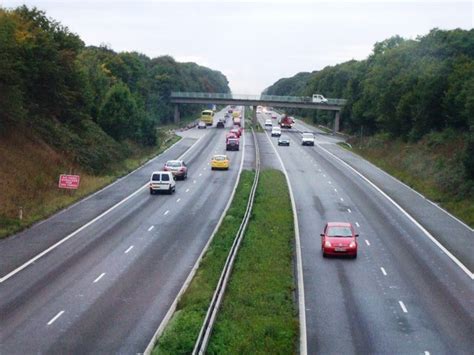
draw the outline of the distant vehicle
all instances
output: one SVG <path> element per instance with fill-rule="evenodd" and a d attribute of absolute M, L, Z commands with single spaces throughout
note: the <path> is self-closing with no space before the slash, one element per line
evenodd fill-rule
<path fill-rule="evenodd" d="M 206 129 L 207 127 L 206 123 L 202 121 L 201 120 L 198 124 L 198 129 Z"/>
<path fill-rule="evenodd" d="M 238 126 L 234 126 L 229 132 L 229 133 L 233 133 L 238 137 L 236 138 L 240 138 L 240 137 L 242 133 L 239 127 Z"/>
<path fill-rule="evenodd" d="M 293 118 L 287 115 L 285 115 L 280 119 L 279 124 L 281 128 L 292 128 L 295 122 Z"/>
<path fill-rule="evenodd" d="M 183 180 L 187 179 L 188 169 L 184 161 L 180 160 L 170 160 L 165 163 L 164 167 L 164 171 L 168 171 L 172 173 L 175 178 L 180 178 Z"/>
<path fill-rule="evenodd" d="M 239 117 L 241 114 L 239 111 L 235 110 L 232 112 L 232 115 L 235 119 L 235 117 Z"/>
<path fill-rule="evenodd" d="M 230 166 L 230 161 L 227 156 L 228 155 L 214 155 L 211 160 L 211 170 L 219 169 L 223 169 L 228 170 Z"/>
<path fill-rule="evenodd" d="M 328 101 L 323 95 L 317 94 L 313 94 L 312 98 L 312 102 L 315 103 L 328 103 Z"/>
<path fill-rule="evenodd" d="M 356 258 L 358 249 L 357 237 L 359 236 L 355 231 L 351 223 L 341 222 L 328 222 L 320 236 L 322 237 L 321 242 L 322 255 L 325 257 L 329 255 L 347 255 Z"/>
<path fill-rule="evenodd" d="M 230 114 L 234 113 L 233 112 L 233 109 L 229 109 L 228 112 Z"/>
<path fill-rule="evenodd" d="M 269 127 L 273 126 L 271 119 L 266 119 L 265 122 L 265 126 L 271 126 Z"/>
<path fill-rule="evenodd" d="M 272 119 L 277 119 L 277 115 L 274 113 L 272 113 L 272 117 L 271 115 Z"/>
<path fill-rule="evenodd" d="M 241 126 L 241 118 L 239 115 L 238 117 L 234 117 L 233 120 L 234 125 Z"/>
<path fill-rule="evenodd" d="M 175 192 L 176 183 L 174 179 L 173 174 L 169 171 L 156 171 L 152 173 L 149 186 L 150 194 L 154 194 L 160 191 L 165 191 L 171 194 Z"/>
<path fill-rule="evenodd" d="M 227 118 L 225 119 L 230 118 L 230 114 L 229 113 L 225 113 L 225 116 L 223 117 Z"/>
<path fill-rule="evenodd" d="M 275 127 L 272 127 L 271 136 L 274 137 L 280 137 L 281 135 L 281 128 L 277 126 L 273 126 Z"/>
<path fill-rule="evenodd" d="M 281 146 L 290 146 L 290 141 L 289 137 L 285 136 L 280 136 L 278 140 L 278 145 Z"/>
<path fill-rule="evenodd" d="M 216 127 L 219 128 L 224 128 L 225 126 L 225 120 L 224 118 L 220 118 L 217 123 Z"/>
<path fill-rule="evenodd" d="M 238 151 L 240 146 L 240 141 L 238 137 L 234 135 L 233 135 L 226 137 L 226 150 L 229 151 L 233 150 Z"/>
<path fill-rule="evenodd" d="M 202 121 L 207 125 L 211 125 L 213 124 L 213 120 L 214 112 L 211 110 L 203 110 L 201 114 L 201 121 Z"/>
<path fill-rule="evenodd" d="M 313 133 L 309 132 L 304 132 L 306 133 L 302 133 L 302 145 L 307 145 L 314 146 L 315 142 L 315 138 Z"/>

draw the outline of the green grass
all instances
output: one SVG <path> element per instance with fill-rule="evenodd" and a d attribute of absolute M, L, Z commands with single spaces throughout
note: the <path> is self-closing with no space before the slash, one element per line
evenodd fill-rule
<path fill-rule="evenodd" d="M 293 264 L 293 253 L 294 231 L 292 209 L 286 182 L 283 174 L 276 170 L 266 170 L 261 173 L 251 220 L 240 249 L 234 268 L 208 348 L 208 353 L 253 354 L 289 354 L 297 352 L 298 326 L 297 311 L 295 305 L 295 288 Z"/>
<path fill-rule="evenodd" d="M 230 207 L 220 227 L 201 262 L 198 270 L 190 285 L 177 305 L 177 310 L 159 340 L 153 351 L 154 354 L 187 354 L 192 352 L 194 344 L 199 332 L 222 269 L 235 236 L 245 213 L 249 195 L 255 174 L 254 172 L 243 170 L 237 189 Z"/>
<path fill-rule="evenodd" d="M 473 183 L 466 180 L 463 175 L 459 152 L 462 151 L 462 141 L 453 139 L 446 139 L 433 145 L 433 137 L 428 136 L 416 143 L 410 143 L 388 140 L 380 136 L 366 137 L 363 141 L 357 140 L 352 140 L 352 149 L 345 145 L 340 145 L 346 149 L 351 150 L 430 199 L 472 227 L 474 227 L 474 190 Z"/>
<path fill-rule="evenodd" d="M 85 197 L 106 186 L 118 178 L 127 174 L 143 164 L 154 156 L 158 155 L 180 139 L 178 135 L 168 133 L 161 133 L 162 143 L 159 147 L 137 149 L 133 156 L 120 162 L 110 169 L 106 175 L 92 175 L 85 172 L 77 171 L 73 172 L 81 175 L 81 181 L 80 188 L 75 191 L 64 191 L 57 188 L 56 181 L 45 186 L 44 177 L 37 183 L 42 185 L 34 194 L 30 195 L 27 204 L 23 203 L 23 219 L 20 221 L 17 216 L 12 217 L 0 216 L 0 238 L 3 238 L 29 227 L 33 224 L 48 217 L 61 209 L 65 208 Z M 53 161 L 50 166 L 46 164 L 42 167 L 45 169 L 55 169 Z M 25 162 L 21 167 L 27 168 Z"/>

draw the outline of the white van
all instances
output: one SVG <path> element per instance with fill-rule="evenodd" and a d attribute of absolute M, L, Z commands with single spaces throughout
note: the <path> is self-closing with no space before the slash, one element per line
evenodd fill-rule
<path fill-rule="evenodd" d="M 281 128 L 278 126 L 273 126 L 271 132 L 271 136 L 274 137 L 280 137 L 281 135 Z"/>
<path fill-rule="evenodd" d="M 313 94 L 312 98 L 312 102 L 315 103 L 328 103 L 328 101 L 323 95 L 317 94 Z"/>
<path fill-rule="evenodd" d="M 176 183 L 173 176 L 172 172 L 168 171 L 156 171 L 152 173 L 150 179 L 150 183 L 149 187 L 150 191 L 150 194 L 154 194 L 156 192 L 162 191 L 166 191 L 170 194 L 175 192 Z"/>

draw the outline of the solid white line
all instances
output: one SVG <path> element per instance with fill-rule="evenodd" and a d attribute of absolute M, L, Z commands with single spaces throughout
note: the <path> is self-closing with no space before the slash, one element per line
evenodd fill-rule
<path fill-rule="evenodd" d="M 376 185 L 361 173 L 344 161 L 329 151 L 324 148 L 319 144 L 317 144 L 319 148 L 325 152 L 330 155 L 342 164 L 347 167 L 359 176 L 377 191 L 390 202 L 412 222 L 416 226 L 444 253 L 463 271 L 472 279 L 474 279 L 474 274 L 457 258 L 448 250 L 435 238 L 413 217 Z"/>
<path fill-rule="evenodd" d="M 164 212 L 164 215 L 166 215 L 171 211 L 168 210 Z"/>
<path fill-rule="evenodd" d="M 298 219 L 295 200 L 293 193 L 289 176 L 280 155 L 271 140 L 267 132 L 264 133 L 270 143 L 279 161 L 286 179 L 289 191 L 293 214 L 294 222 L 295 239 L 296 249 L 297 272 L 298 286 L 299 321 L 300 325 L 300 354 L 307 355 L 307 333 L 306 322 L 304 282 L 301 248 Z"/>
<path fill-rule="evenodd" d="M 126 254 L 134 248 L 134 247 L 132 244 L 124 253 Z"/>
<path fill-rule="evenodd" d="M 47 323 L 48 326 L 54 323 L 65 311 L 63 310 L 61 311 Z"/>
<path fill-rule="evenodd" d="M 384 275 L 385 276 L 387 276 L 387 274 L 384 268 L 382 267 L 380 268 L 382 272 Z"/>
<path fill-rule="evenodd" d="M 189 188 L 185 190 L 185 192 L 189 192 L 191 190 Z"/>
<path fill-rule="evenodd" d="M 358 222 L 356 222 L 356 226 L 359 227 L 360 227 L 360 226 Z"/>
<path fill-rule="evenodd" d="M 83 230 L 97 221 L 121 205 L 133 197 L 148 186 L 148 181 L 146 184 L 139 188 L 134 192 L 108 209 L 104 212 L 76 230 L 64 238 L 40 253 L 6 275 L 0 278 L 0 283 L 2 283 L 39 259 L 65 242 L 79 233 Z M 196 146 L 204 136 L 202 136 L 177 159 L 180 160 Z M 170 146 L 166 151 L 171 148 Z M 159 155 L 160 157 L 164 152 Z M 138 170 L 139 168 L 135 169 Z"/>
<path fill-rule="evenodd" d="M 149 227 L 148 230 L 149 231 L 153 230 L 154 228 L 153 224 L 152 226 Z"/>
<path fill-rule="evenodd" d="M 367 246 L 370 246 L 371 245 L 369 241 L 367 240 L 365 240 L 365 244 L 366 242 Z"/>
<path fill-rule="evenodd" d="M 401 301 L 399 301 L 399 304 L 404 313 L 408 313 L 407 309 L 403 302 Z"/>
<path fill-rule="evenodd" d="M 106 273 L 102 273 L 101 275 L 96 278 L 93 282 L 93 283 L 97 283 L 105 274 Z"/>
<path fill-rule="evenodd" d="M 181 199 L 179 198 L 175 201 L 178 203 L 179 203 Z"/>
<path fill-rule="evenodd" d="M 350 214 L 352 212 L 351 209 L 348 208 L 347 210 Z"/>

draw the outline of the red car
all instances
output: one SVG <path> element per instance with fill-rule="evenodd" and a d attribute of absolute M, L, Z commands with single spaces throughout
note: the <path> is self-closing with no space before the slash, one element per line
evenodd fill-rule
<path fill-rule="evenodd" d="M 321 245 L 323 257 L 330 255 L 336 256 L 337 255 L 346 255 L 355 258 L 357 257 L 358 244 L 357 241 L 358 233 L 357 235 L 351 223 L 341 222 L 328 222 L 325 227 L 323 233 L 321 234 Z"/>
<path fill-rule="evenodd" d="M 166 171 L 170 171 L 173 175 L 175 179 L 175 180 L 179 178 L 183 180 L 187 179 L 188 170 L 187 165 L 181 160 L 170 160 L 165 163 L 163 170 Z"/>
<path fill-rule="evenodd" d="M 241 135 L 241 130 L 237 127 L 235 127 L 231 129 L 229 133 L 232 133 L 235 134 L 239 139 Z"/>

